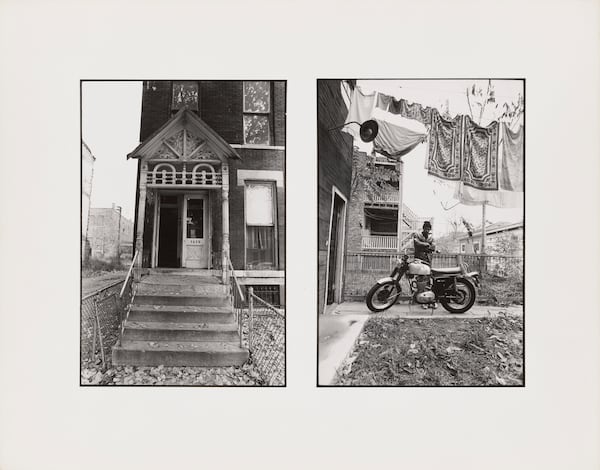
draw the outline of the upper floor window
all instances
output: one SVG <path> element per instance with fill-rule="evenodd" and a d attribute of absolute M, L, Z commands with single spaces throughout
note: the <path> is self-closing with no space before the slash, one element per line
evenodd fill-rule
<path fill-rule="evenodd" d="M 174 81 L 172 87 L 172 98 L 171 109 L 174 111 L 178 110 L 185 106 L 194 111 L 198 111 L 198 104 L 199 98 L 198 81 Z"/>
<path fill-rule="evenodd" d="M 271 95 L 270 82 L 264 81 L 245 81 L 243 84 L 243 112 L 244 144 L 266 145 L 270 145 L 270 124 L 271 102 Z"/>

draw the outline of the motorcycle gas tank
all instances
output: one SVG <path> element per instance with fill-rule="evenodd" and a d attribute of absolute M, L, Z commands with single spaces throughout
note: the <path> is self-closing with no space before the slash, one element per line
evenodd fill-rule
<path fill-rule="evenodd" d="M 414 275 L 429 275 L 431 274 L 431 270 L 429 266 L 427 264 L 416 261 L 414 261 L 409 264 L 408 270 L 409 274 Z"/>

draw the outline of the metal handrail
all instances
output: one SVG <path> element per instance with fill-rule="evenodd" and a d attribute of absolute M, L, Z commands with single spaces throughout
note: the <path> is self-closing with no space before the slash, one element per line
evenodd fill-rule
<path fill-rule="evenodd" d="M 125 317 L 121 322 L 120 328 L 120 332 L 119 343 L 123 337 L 125 325 L 127 321 L 135 295 L 135 284 L 132 288 L 132 294 L 129 303 L 126 308 Z M 121 299 L 128 284 L 131 276 L 132 271 L 139 253 L 140 252 L 136 250 L 130 266 L 126 277 L 123 283 L 123 286 L 119 295 L 119 299 Z"/>
<path fill-rule="evenodd" d="M 242 338 L 242 313 L 241 309 L 235 309 L 235 293 L 233 290 L 233 284 L 237 290 L 240 297 L 242 303 L 245 303 L 245 297 L 235 273 L 231 260 L 228 254 L 226 256 L 228 269 L 231 274 L 230 275 L 229 285 L 232 303 L 235 313 L 237 317 L 238 326 L 239 342 L 241 348 L 243 343 Z"/>
<path fill-rule="evenodd" d="M 228 268 L 231 273 L 232 278 L 233 277 L 235 285 L 242 301 L 243 302 L 245 301 L 245 297 L 242 290 L 238 280 L 235 274 L 235 270 L 234 269 L 231 261 L 228 255 L 227 258 Z"/>
<path fill-rule="evenodd" d="M 122 298 L 124 292 L 129 279 L 133 270 L 135 263 L 136 260 L 140 251 L 136 250 L 130 266 L 122 288 L 119 295 L 119 298 Z"/>

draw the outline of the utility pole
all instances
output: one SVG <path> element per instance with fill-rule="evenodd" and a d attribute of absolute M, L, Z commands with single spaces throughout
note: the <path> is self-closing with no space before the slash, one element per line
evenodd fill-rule
<path fill-rule="evenodd" d="M 485 200 L 482 204 L 482 221 L 481 240 L 481 244 L 480 253 L 485 256 L 486 242 L 486 226 L 485 228 L 486 220 L 486 204 Z"/>
<path fill-rule="evenodd" d="M 397 244 L 397 250 L 399 254 L 402 247 L 402 234 L 403 212 L 403 163 L 401 157 L 396 165 L 399 175 L 398 174 L 399 190 L 398 214 L 397 231 L 397 235 L 398 239 Z"/>

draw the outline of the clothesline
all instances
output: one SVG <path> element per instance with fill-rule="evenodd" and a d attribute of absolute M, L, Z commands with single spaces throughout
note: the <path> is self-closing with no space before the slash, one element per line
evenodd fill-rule
<path fill-rule="evenodd" d="M 347 122 L 355 121 L 361 123 L 374 118 L 378 122 L 380 131 L 373 142 L 374 150 L 386 156 L 398 159 L 409 152 L 423 141 L 427 140 L 427 174 L 456 183 L 455 197 L 463 203 L 472 204 L 485 202 L 497 207 L 512 206 L 516 203 L 515 195 L 504 193 L 523 192 L 523 130 L 522 125 L 516 132 L 509 129 L 507 124 L 496 120 L 484 127 L 477 125 L 469 115 L 458 115 L 453 118 L 444 117 L 437 108 L 425 107 L 418 103 L 410 103 L 402 97 L 398 99 L 376 91 L 366 95 L 358 86 L 353 89 Z M 349 124 L 343 129 L 357 137 L 357 130 Z M 399 117 L 405 119 L 406 123 L 399 121 Z"/>

